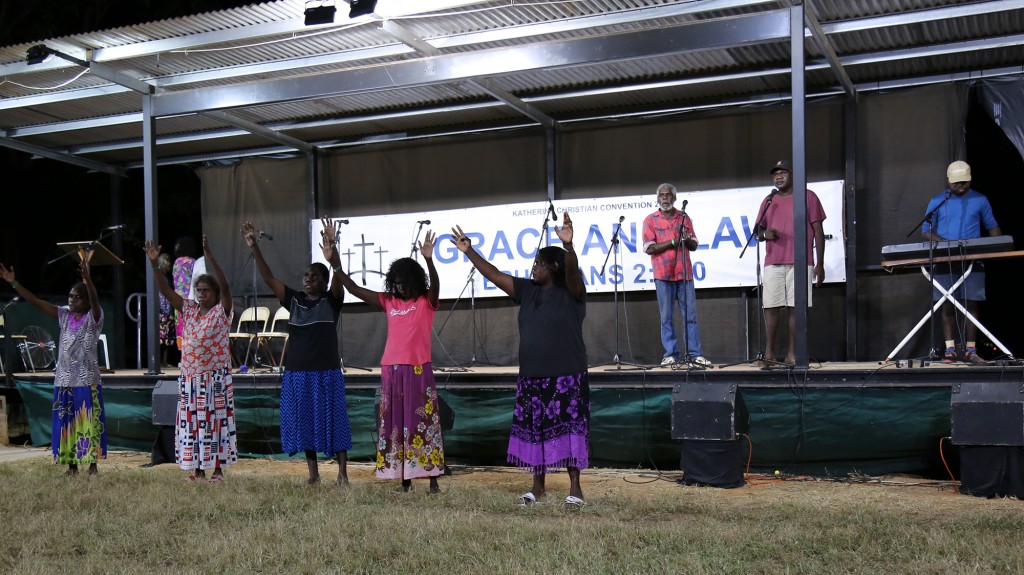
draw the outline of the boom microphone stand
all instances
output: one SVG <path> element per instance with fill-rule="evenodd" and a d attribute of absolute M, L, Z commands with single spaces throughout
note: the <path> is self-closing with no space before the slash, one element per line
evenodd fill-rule
<path fill-rule="evenodd" d="M 248 364 L 249 358 L 254 345 L 256 349 L 253 358 L 256 364 L 261 367 L 270 367 L 260 365 L 257 322 L 253 321 L 246 327 L 252 331 L 248 333 L 250 337 L 244 358 L 240 364 L 239 369 L 245 368 L 248 372 L 249 368 Z M 241 270 L 243 273 L 247 265 L 252 264 L 251 291 L 245 307 L 245 309 L 255 309 L 257 302 L 257 269 L 255 263 L 255 251 L 251 249 L 249 255 L 243 265 Z M 258 247 L 265 237 L 273 242 L 273 236 L 262 231 L 256 233 L 256 246 Z"/>
<path fill-rule="evenodd" d="M 537 253 L 541 248 L 541 247 L 548 238 L 549 221 L 553 221 L 557 222 L 558 218 L 557 214 L 550 199 L 549 200 L 549 206 L 542 225 L 542 232 L 538 242 Z"/>
<path fill-rule="evenodd" d="M 474 275 L 476 271 L 476 267 L 471 267 L 466 283 L 459 295 L 456 299 L 441 326 L 434 334 L 440 344 L 440 336 L 466 290 L 467 286 L 470 290 L 470 303 L 472 342 L 471 360 L 468 366 L 462 366 L 456 365 L 450 368 L 439 367 L 435 370 L 442 372 L 465 372 L 472 371 L 468 368 L 476 364 L 477 360 L 476 353 L 477 342 Z M 455 362 L 445 348 L 445 353 L 454 364 Z"/>
<path fill-rule="evenodd" d="M 606 371 L 615 370 L 647 370 L 651 367 L 633 363 L 625 362 L 631 368 L 622 368 L 623 363 L 620 359 L 619 348 L 619 310 L 618 283 L 614 278 L 614 272 L 613 277 L 614 300 L 613 308 L 615 315 L 615 352 L 613 356 L 613 361 L 614 367 L 606 369 Z M 606 254 L 606 258 L 602 265 L 599 275 L 604 276 L 606 266 L 609 258 L 614 252 L 613 269 L 621 269 L 619 262 L 619 241 L 618 237 L 621 230 L 621 225 L 625 218 L 624 216 L 620 216 L 610 242 L 610 248 Z"/>
<path fill-rule="evenodd" d="M 409 258 L 418 259 L 418 239 L 424 225 L 430 225 L 431 221 L 429 220 L 417 221 L 418 227 L 415 236 L 412 242 L 411 249 Z"/>
<path fill-rule="evenodd" d="M 925 221 L 929 223 L 929 228 L 934 235 L 935 221 L 938 210 L 951 198 L 952 192 L 947 189 L 944 199 L 933 209 L 926 214 L 923 219 L 916 224 L 906 235 L 908 238 L 924 225 Z M 939 359 L 940 355 L 936 346 L 935 335 L 935 322 L 936 306 L 932 305 L 929 318 L 930 347 L 928 359 L 932 360 Z M 928 277 L 930 289 L 934 290 L 934 250 L 937 242 L 928 240 Z"/>
<path fill-rule="evenodd" d="M 774 188 L 767 198 L 763 210 L 751 230 L 743 249 L 738 257 L 742 259 L 752 240 L 755 244 L 756 257 L 757 313 L 758 350 L 754 361 L 762 363 L 765 369 L 777 366 L 791 367 L 783 362 L 765 360 L 762 326 L 764 312 L 763 301 L 763 285 L 760 247 L 760 243 L 756 238 L 759 231 L 765 228 L 764 221 L 767 216 L 767 212 L 773 201 L 774 197 L 779 191 Z M 748 363 L 747 360 L 719 366 L 723 368 Z"/>

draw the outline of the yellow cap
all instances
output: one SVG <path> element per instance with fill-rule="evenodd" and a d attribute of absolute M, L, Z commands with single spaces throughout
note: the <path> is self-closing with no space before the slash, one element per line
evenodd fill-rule
<path fill-rule="evenodd" d="M 949 183 L 967 182 L 971 181 L 971 168 L 966 162 L 960 161 L 950 163 L 947 169 L 947 179 Z"/>

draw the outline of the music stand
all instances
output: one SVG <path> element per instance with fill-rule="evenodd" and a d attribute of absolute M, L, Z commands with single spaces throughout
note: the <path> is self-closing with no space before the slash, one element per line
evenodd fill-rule
<path fill-rule="evenodd" d="M 101 265 L 122 265 L 124 262 L 105 247 L 100 241 L 80 241 L 57 243 L 56 245 L 67 253 L 58 259 L 72 255 L 77 256 L 80 262 L 88 261 L 90 266 Z"/>

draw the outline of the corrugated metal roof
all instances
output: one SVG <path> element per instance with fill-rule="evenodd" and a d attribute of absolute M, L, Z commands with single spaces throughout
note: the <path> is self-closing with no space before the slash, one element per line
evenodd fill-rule
<path fill-rule="evenodd" d="M 141 94 L 119 85 L 139 79 L 156 86 L 155 103 L 179 93 L 246 120 L 315 144 L 327 146 L 467 129 L 480 130 L 539 125 L 534 119 L 545 116 L 556 122 L 577 122 L 619 114 L 646 114 L 697 107 L 783 99 L 789 84 L 789 37 L 753 38 L 746 22 L 775 22 L 791 2 L 758 0 L 580 0 L 560 2 L 487 1 L 389 20 L 370 16 L 350 21 L 340 11 L 333 26 L 304 27 L 302 0 L 278 1 L 42 41 L 46 46 L 94 64 L 91 71 L 56 57 L 34 67 L 24 64 L 29 44 L 0 48 L 0 141 L 69 153 L 112 165 L 137 165 L 142 158 Z M 948 81 L 978 73 L 1024 74 L 1024 0 L 848 0 L 807 2 L 851 81 L 863 89 L 928 81 Z M 159 161 L 171 162 L 281 148 L 281 144 L 228 126 L 194 108 L 157 120 Z M 840 82 L 809 32 L 804 41 L 808 57 L 807 88 L 810 97 L 840 93 Z"/>

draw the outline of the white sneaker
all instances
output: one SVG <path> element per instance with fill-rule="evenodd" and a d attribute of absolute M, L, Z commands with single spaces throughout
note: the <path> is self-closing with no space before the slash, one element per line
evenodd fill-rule
<path fill-rule="evenodd" d="M 702 356 L 697 356 L 691 359 L 692 363 L 698 366 L 705 368 L 710 368 L 714 365 L 708 360 Z"/>
<path fill-rule="evenodd" d="M 677 363 L 675 357 L 671 356 L 670 356 L 663 358 L 663 359 L 660 365 L 664 367 L 671 366 L 675 365 Z"/>

